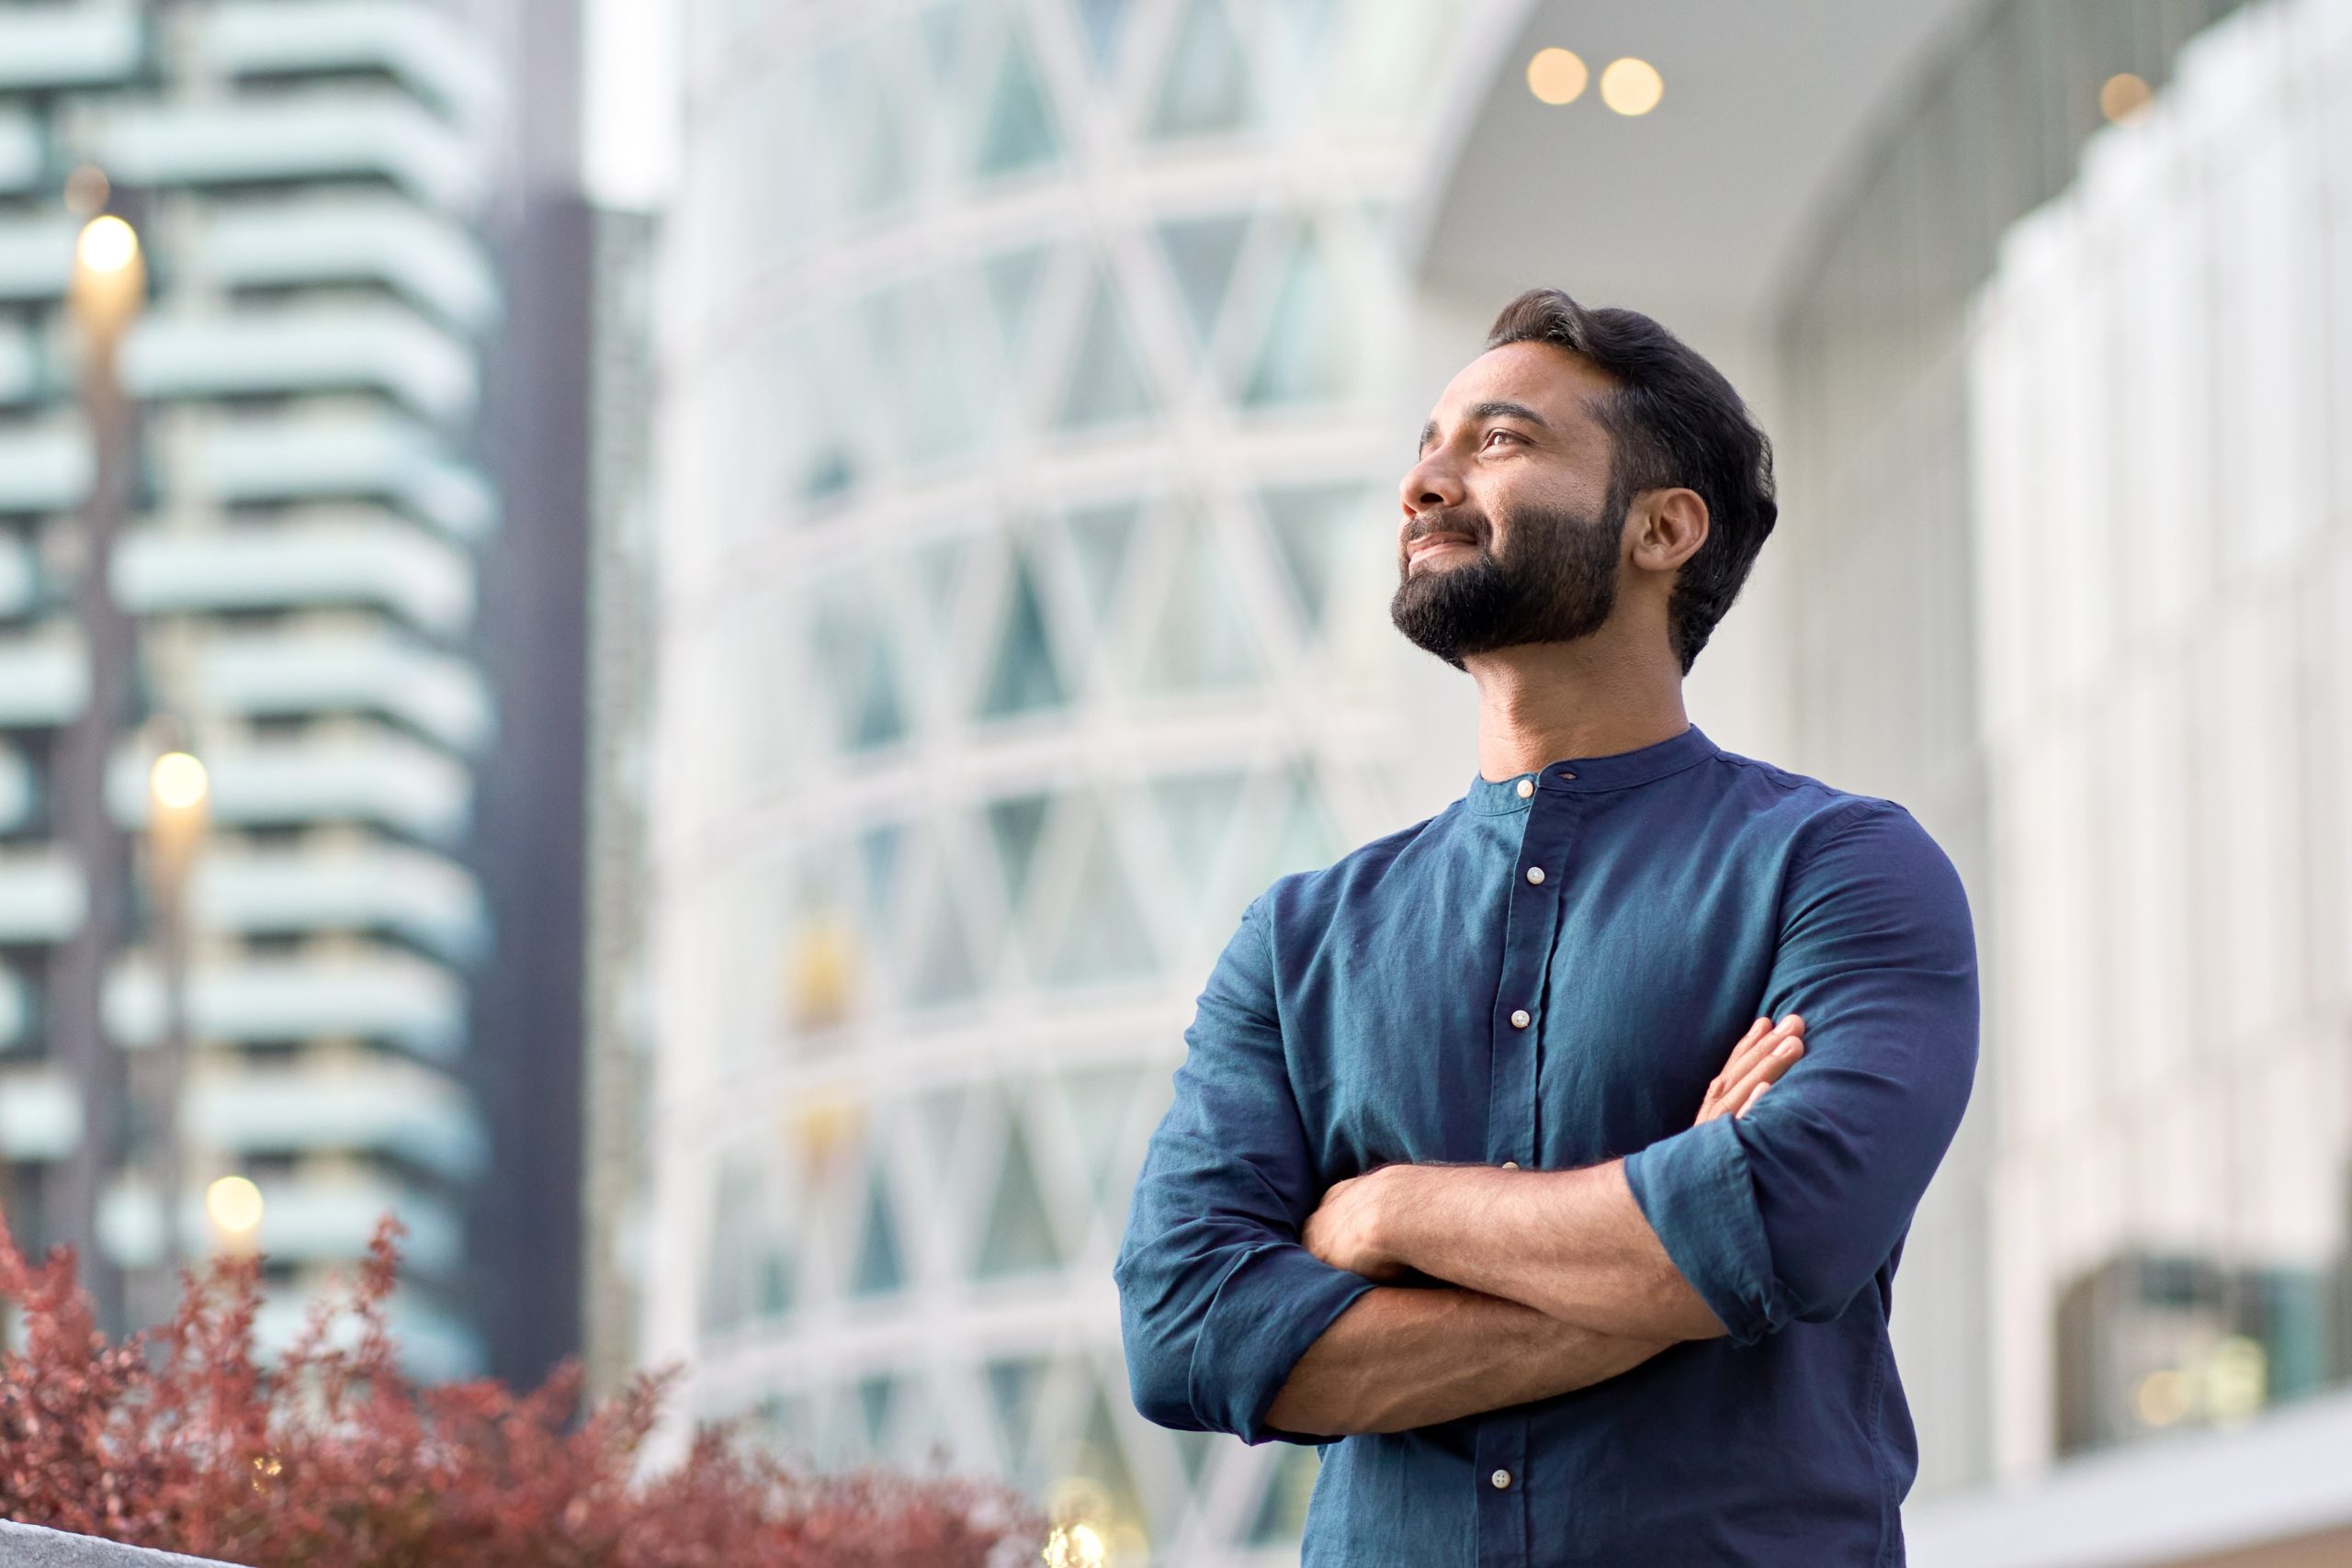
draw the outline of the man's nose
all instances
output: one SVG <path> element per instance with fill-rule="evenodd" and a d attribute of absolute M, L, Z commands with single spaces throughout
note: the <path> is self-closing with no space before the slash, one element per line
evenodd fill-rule
<path fill-rule="evenodd" d="M 1461 486 L 1450 465 L 1432 457 L 1416 464 L 1402 479 L 1399 489 L 1400 500 L 1404 513 L 1408 518 L 1421 512 L 1457 505 L 1464 500 Z"/>

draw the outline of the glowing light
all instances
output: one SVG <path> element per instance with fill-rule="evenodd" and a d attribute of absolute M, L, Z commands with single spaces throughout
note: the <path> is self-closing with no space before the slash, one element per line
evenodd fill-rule
<path fill-rule="evenodd" d="M 1527 83 L 1532 95 L 1546 105 L 1566 105 L 1577 99 L 1585 91 L 1590 73 L 1583 59 L 1565 48 L 1551 47 L 1540 51 L 1528 62 Z"/>
<path fill-rule="evenodd" d="M 76 167 L 67 177 L 63 189 L 64 203 L 68 211 L 76 216 L 86 217 L 97 213 L 104 206 L 110 193 L 110 183 L 103 170 L 93 164 L 85 164 Z"/>
<path fill-rule="evenodd" d="M 109 214 L 92 219 L 81 231 L 76 252 L 80 265 L 93 273 L 108 274 L 119 273 L 137 260 L 140 247 L 137 234 L 127 221 L 117 216 Z"/>
<path fill-rule="evenodd" d="M 2108 78 L 2099 90 L 2099 107 L 2108 119 L 2117 124 L 2132 124 L 2145 118 L 2153 107 L 2154 90 L 2146 81 L 2134 73 L 2121 73 Z"/>
<path fill-rule="evenodd" d="M 2150 1373 L 2138 1383 L 2133 1395 L 2134 1409 L 2143 1422 L 2151 1427 L 2165 1427 L 2177 1423 L 2189 1413 L 2190 1386 L 2187 1378 L 2177 1370 L 2165 1369 Z"/>
<path fill-rule="evenodd" d="M 1082 1523 L 1054 1528 L 1044 1551 L 1043 1560 L 1047 1568 L 1102 1568 L 1108 1557 L 1102 1536 L 1091 1526 Z"/>
<path fill-rule="evenodd" d="M 1603 101 L 1613 112 L 1631 117 L 1645 115 L 1657 107 L 1663 95 L 1663 79 L 1655 66 L 1635 57 L 1622 57 L 1605 68 L 1600 77 L 1600 91 Z"/>
<path fill-rule="evenodd" d="M 158 756 L 151 770 L 151 794 L 156 804 L 169 810 L 187 810 L 203 803 L 209 794 L 209 775 L 201 761 L 187 752 L 173 751 Z"/>
<path fill-rule="evenodd" d="M 2233 1424 L 2258 1413 L 2267 1400 L 2267 1353 L 2259 1341 L 2246 1336 L 2231 1336 L 2218 1342 L 2205 1369 L 2206 1405 L 2211 1417 L 2218 1423 Z"/>
<path fill-rule="evenodd" d="M 221 1231 L 235 1235 L 247 1235 L 258 1228 L 263 1213 L 263 1198 L 257 1187 L 245 1177 L 232 1175 L 218 1179 L 209 1186 L 206 1195 L 206 1209 L 210 1219 Z"/>

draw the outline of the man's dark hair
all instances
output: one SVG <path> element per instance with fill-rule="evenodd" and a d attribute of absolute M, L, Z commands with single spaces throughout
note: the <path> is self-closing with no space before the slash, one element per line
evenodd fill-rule
<path fill-rule="evenodd" d="M 1686 676 L 1714 627 L 1733 604 L 1777 517 L 1770 443 L 1730 383 L 1713 365 L 1651 317 L 1623 308 L 1588 309 L 1559 289 L 1526 290 L 1504 307 L 1489 330 L 1487 350 L 1526 340 L 1551 344 L 1577 355 L 1618 385 L 1592 412 L 1614 439 L 1610 494 L 1626 499 L 1647 489 L 1682 487 L 1699 493 L 1709 510 L 1709 536 L 1682 566 L 1668 604 L 1671 642 Z"/>

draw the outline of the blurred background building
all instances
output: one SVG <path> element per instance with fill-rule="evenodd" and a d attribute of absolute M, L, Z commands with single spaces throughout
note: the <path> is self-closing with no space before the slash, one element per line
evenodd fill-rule
<path fill-rule="evenodd" d="M 1208 960 L 1266 881 L 1442 807 L 1474 769 L 1468 684 L 1387 629 L 1396 483 L 1422 412 L 1509 296 L 1539 282 L 1658 314 L 1725 367 L 1779 441 L 1784 524 L 1689 686 L 1690 713 L 1722 744 L 1911 806 L 1960 865 L 1980 922 L 1987 1046 L 1974 1107 L 1906 1249 L 1895 1336 L 1923 1448 L 1912 1556 L 1919 1563 L 2314 1563 L 2352 1550 L 2346 1242 L 2352 1003 L 2346 432 L 2352 362 L 2352 6 L 2342 0 L 1835 0 L 1761 8 L 1689 0 L 1397 5 L 1305 0 L 995 0 L 788 9 L 685 3 L 683 152 L 662 252 L 647 634 L 655 667 L 640 812 L 650 1112 L 625 1133 L 647 1168 L 640 1354 L 689 1362 L 688 1403 L 831 1460 L 947 1456 L 1087 1507 L 1127 1562 L 1290 1560 L 1314 1455 L 1158 1431 L 1126 1405 L 1107 1267 Z"/>
<path fill-rule="evenodd" d="M 567 9 L 551 3 L 466 9 L 406 0 L 91 3 L 0 7 L 0 1134 L 7 1223 L 26 1244 L 76 1243 L 113 1321 L 150 1322 L 171 1297 L 168 1266 L 226 1247 L 259 1246 L 270 1290 L 264 1338 L 287 1333 L 322 1271 L 355 1261 L 382 1211 L 409 1227 L 400 1336 L 419 1371 L 537 1376 L 576 1339 L 581 648 L 585 417 L 561 396 L 585 366 L 586 273 L 560 265 L 577 117 Z"/>

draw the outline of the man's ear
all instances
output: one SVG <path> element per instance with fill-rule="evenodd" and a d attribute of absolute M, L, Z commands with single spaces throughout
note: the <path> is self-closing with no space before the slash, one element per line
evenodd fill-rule
<path fill-rule="evenodd" d="M 1664 572 L 1676 570 L 1698 552 L 1707 538 L 1711 525 L 1706 502 L 1694 490 L 1678 487 L 1645 491 L 1635 502 L 1634 564 L 1647 570 Z"/>

